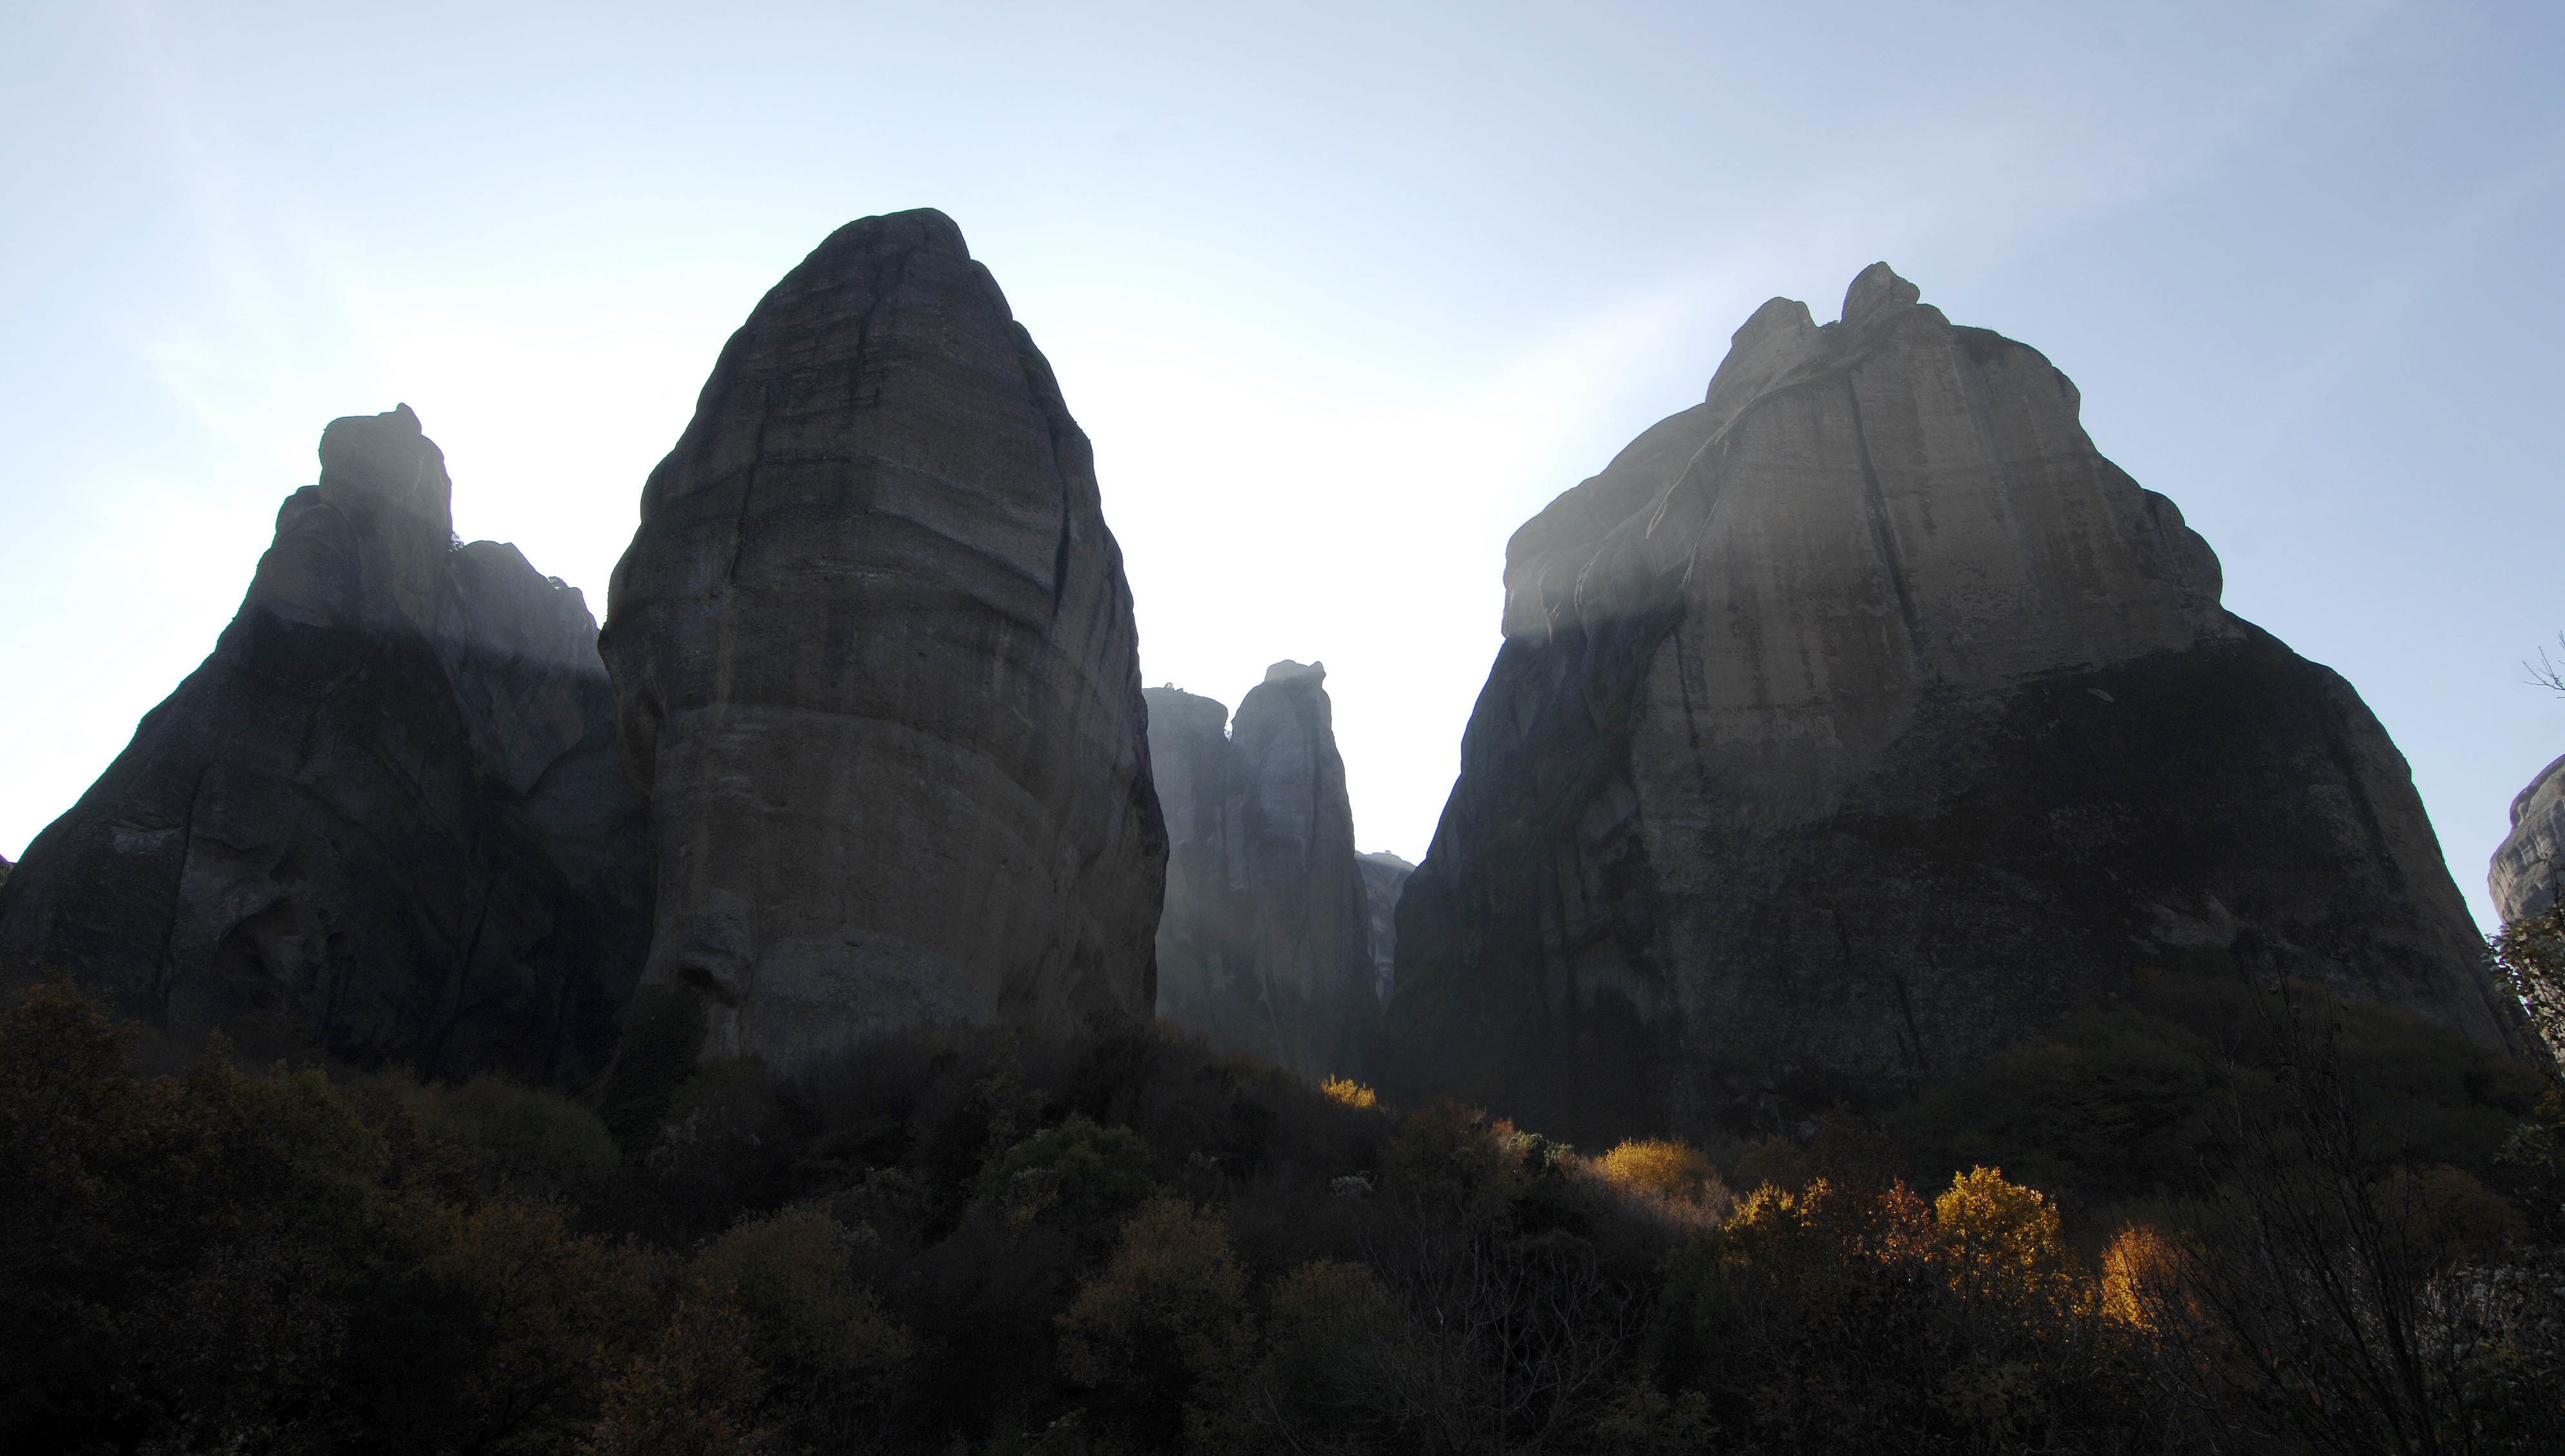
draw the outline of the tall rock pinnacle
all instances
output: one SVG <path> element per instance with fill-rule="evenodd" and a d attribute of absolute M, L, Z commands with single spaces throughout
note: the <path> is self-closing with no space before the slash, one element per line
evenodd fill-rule
<path fill-rule="evenodd" d="M 1159 1010 L 1222 1047 L 1263 1056 L 1312 1084 L 1332 1076 L 1364 1076 L 1379 1014 L 1364 864 L 1357 854 L 1342 759 L 1336 746 L 1322 664 L 1277 663 L 1243 701 L 1230 731 L 1220 703 L 1166 687 L 1148 690 L 1152 755 L 1171 840 L 1165 912 L 1158 934 Z"/>
<path fill-rule="evenodd" d="M 640 525 L 613 578 L 603 650 L 616 686 L 624 762 L 649 799 L 659 850 L 659 903 L 646 977 L 700 989 L 711 1008 L 711 1050 L 800 1069 L 876 1033 L 924 1024 L 1003 1021 L 1052 1036 L 1149 1012 L 1166 840 L 1150 775 L 1131 599 L 1101 509 L 1088 442 L 1069 415 L 1048 364 L 949 219 L 925 210 L 859 220 L 838 230 L 768 294 L 723 351 L 685 433 L 644 487 Z"/>
<path fill-rule="evenodd" d="M 39 836 L 0 894 L 0 962 L 76 975 L 118 1011 L 181 1034 L 218 1027 L 260 1049 L 282 1036 L 363 1063 L 396 1058 L 441 1075 L 495 1068 L 531 1078 L 589 1076 L 603 1067 L 640 964 L 650 889 L 643 812 L 616 763 L 612 695 L 582 594 L 538 573 L 512 544 L 454 545 L 442 455 L 406 405 L 381 415 L 338 419 L 322 435 L 320 482 L 291 495 L 239 611 L 206 661 L 140 723 L 132 741 L 69 812 Z"/>
<path fill-rule="evenodd" d="M 1986 330 L 1954 326 L 1883 263 L 1853 281 L 1839 322 L 1816 326 L 1803 304 L 1773 299 L 1741 327 L 1702 404 L 1664 420 L 1519 529 L 1508 547 L 1504 645 L 1467 729 L 1460 775 L 1429 853 L 1402 893 L 1386 1066 L 1566 1135 L 1755 1125 L 1783 1103 L 1814 1108 L 1964 1066 L 2125 974 L 2205 960 L 2319 980 L 2444 1021 L 2491 1044 L 2515 1044 L 2519 1021 L 2477 971 L 2478 943 L 2401 756 L 2347 683 L 2221 608 L 2219 563 L 2175 508 L 2099 456 L 2079 425 L 2076 388 L 2036 351 Z"/>

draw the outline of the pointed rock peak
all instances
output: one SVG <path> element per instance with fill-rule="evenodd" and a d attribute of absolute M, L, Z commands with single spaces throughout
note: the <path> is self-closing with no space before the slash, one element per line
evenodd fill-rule
<path fill-rule="evenodd" d="M 1742 351 L 1749 350 L 1773 335 L 1791 336 L 1815 328 L 1806 303 L 1786 298 L 1774 297 L 1763 304 L 1732 335 L 1732 348 Z"/>
<path fill-rule="evenodd" d="M 325 430 L 319 447 L 324 495 L 362 498 L 382 502 L 409 513 L 443 521 L 449 520 L 450 489 L 440 449 L 423 434 L 418 417 L 405 403 L 386 413 L 336 418 Z"/>
<path fill-rule="evenodd" d="M 1804 302 L 1776 297 L 1765 302 L 1732 336 L 1732 349 L 1716 372 L 1705 397 L 1706 402 L 1724 403 L 1732 414 L 1783 373 L 1814 356 L 1821 349 L 1819 332 Z"/>
<path fill-rule="evenodd" d="M 1303 682 L 1322 684 L 1325 674 L 1323 663 L 1314 661 L 1306 665 L 1290 660 L 1284 660 L 1269 666 L 1264 682 L 1271 684 L 1289 684 Z"/>
<path fill-rule="evenodd" d="M 1864 269 L 1852 282 L 1845 297 L 1841 317 L 1846 328 L 1858 328 L 1884 310 L 1897 305 L 1912 305 L 1921 301 L 1920 289 L 1894 272 L 1885 262 L 1877 262 Z"/>

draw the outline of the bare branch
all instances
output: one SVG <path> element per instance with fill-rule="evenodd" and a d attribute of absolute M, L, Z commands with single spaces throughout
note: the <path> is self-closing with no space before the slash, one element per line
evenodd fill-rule
<path fill-rule="evenodd" d="M 2565 695 L 2565 665 L 2550 660 L 2545 650 L 2540 648 L 2536 665 L 2524 661 L 2522 665 L 2528 673 L 2530 684 L 2546 688 L 2561 695 Z M 2565 647 L 2565 632 L 2559 632 L 2559 647 Z"/>

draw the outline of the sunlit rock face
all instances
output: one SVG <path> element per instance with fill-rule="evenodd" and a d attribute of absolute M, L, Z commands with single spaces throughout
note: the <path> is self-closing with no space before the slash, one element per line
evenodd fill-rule
<path fill-rule="evenodd" d="M 204 663 L 141 723 L 131 742 L 74 808 L 37 838 L 0 896 L 0 957 L 24 969 L 70 971 L 119 1011 L 181 1034 L 219 1027 L 256 1048 L 301 1042 L 361 1062 L 401 1059 L 433 1074 L 498 1069 L 533 1078 L 582 1077 L 602 1069 L 646 942 L 651 885 L 643 810 L 616 762 L 611 693 L 582 593 L 536 571 L 512 544 L 453 542 L 443 458 L 405 405 L 387 414 L 336 420 L 322 436 L 320 482 L 289 497 L 239 612 Z"/>
<path fill-rule="evenodd" d="M 2561 873 L 2565 873 L 2565 756 L 2545 767 L 2515 799 L 2510 808 L 2511 832 L 2492 858 L 2487 887 L 2505 925 L 2542 913 L 2556 902 Z"/>
<path fill-rule="evenodd" d="M 1166 904 L 1158 935 L 1159 1012 L 1198 1031 L 1217 1046 L 1261 1056 L 1311 1082 L 1365 1072 L 1379 1013 L 1370 946 L 1371 913 L 1321 665 L 1277 662 L 1243 701 L 1232 727 L 1223 704 L 1171 688 L 1149 689 L 1151 752 L 1170 839 Z"/>
<path fill-rule="evenodd" d="M 711 1053 L 760 1056 L 789 1073 L 879 1033 L 928 1024 L 1005 1022 L 1050 1036 L 1149 1014 L 1166 839 L 1151 781 L 1130 595 L 1101 510 L 1090 451 L 1040 352 L 949 219 L 923 210 L 853 222 L 831 236 L 768 295 L 724 349 L 682 439 L 646 483 L 638 531 L 613 576 L 604 652 L 615 682 L 625 765 L 649 799 L 658 845 L 658 913 L 646 976 L 697 986 L 711 1002 Z"/>
<path fill-rule="evenodd" d="M 2032 348 L 1947 319 L 1882 264 L 1853 282 L 1839 322 L 1816 326 L 1803 304 L 1774 299 L 1741 327 L 1704 403 L 1664 420 L 1516 532 L 1508 550 L 1505 643 L 1464 737 L 1462 775 L 1398 913 L 1396 988 L 1383 1070 L 1405 1089 L 1447 1089 L 1573 1138 L 1655 1129 L 1760 1128 L 1779 1116 L 1960 1068 L 2124 976 L 2186 961 L 2312 977 L 2508 1044 L 2518 1032 L 2476 967 L 2478 944 L 2400 754 L 2346 682 L 2220 608 L 2219 564 L 2176 509 L 2099 456 L 2079 425 L 2076 388 Z"/>

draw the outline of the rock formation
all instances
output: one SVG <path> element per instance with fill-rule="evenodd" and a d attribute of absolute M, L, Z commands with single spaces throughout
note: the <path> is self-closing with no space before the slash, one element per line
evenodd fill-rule
<path fill-rule="evenodd" d="M 1367 946 L 1373 965 L 1373 988 L 1376 999 L 1386 1007 L 1394 987 L 1396 930 L 1395 911 L 1405 883 L 1416 867 L 1394 853 L 1376 852 L 1359 857 L 1367 904 Z"/>
<path fill-rule="evenodd" d="M 2188 959 L 2308 977 L 2436 1018 L 2488 1043 L 2517 1045 L 2518 1019 L 2478 972 L 2478 942 L 2400 754 L 2346 682 L 2222 609 L 2217 559 L 2174 508 L 2099 456 L 2079 425 L 2076 388 L 2036 351 L 1983 329 L 1956 327 L 1883 264 L 1854 280 L 1840 321 L 1817 327 L 1801 303 L 1771 300 L 1741 328 L 1703 403 L 1664 420 L 1522 527 L 1508 546 L 1504 645 L 1465 733 L 1462 774 L 1398 912 L 1397 983 L 1384 1062 L 1401 1090 L 1445 1088 L 1568 1137 L 1766 1126 L 1782 1110 L 1874 1095 L 1966 1064 L 2121 976 Z"/>
<path fill-rule="evenodd" d="M 69 971 L 120 1011 L 179 1033 L 220 1026 L 259 1040 L 299 1036 L 359 1063 L 402 1058 L 433 1074 L 497 1068 L 535 1079 L 592 1075 L 612 1051 L 620 1009 L 640 970 L 650 888 L 641 804 L 622 780 L 613 745 L 612 696 L 582 594 L 535 571 L 512 544 L 454 544 L 443 458 L 405 405 L 387 414 L 336 420 L 322 436 L 320 481 L 289 496 L 240 610 L 207 660 L 142 721 L 131 742 L 74 807 L 35 840 L 0 895 L 0 957 L 27 971 Z"/>
<path fill-rule="evenodd" d="M 2492 858 L 2488 878 L 2490 894 L 2505 925 L 2539 914 L 2555 902 L 2565 870 L 2565 756 L 2548 764 L 2514 800 L 2510 808 L 2511 831 Z"/>
<path fill-rule="evenodd" d="M 1220 1046 L 1265 1057 L 1309 1082 L 1364 1072 L 1378 1017 L 1365 868 L 1356 851 L 1342 761 L 1335 744 L 1322 664 L 1277 663 L 1242 703 L 1231 731 L 1223 704 L 1171 688 L 1149 689 L 1150 746 L 1170 841 L 1165 909 L 1158 932 L 1159 1010 Z"/>
<path fill-rule="evenodd" d="M 948 218 L 918 211 L 860 220 L 837 231 L 768 294 L 723 351 L 684 434 L 644 487 L 640 526 L 613 576 L 603 650 L 616 686 L 624 763 L 649 800 L 659 855 L 657 914 L 646 978 L 693 985 L 707 997 L 713 1055 L 760 1055 L 790 1073 L 877 1033 L 930 1023 L 1007 1022 L 1049 1037 L 1149 1013 L 1166 839 L 1151 781 L 1130 595 L 1101 510 L 1089 444 L 1070 416 L 1048 364 Z"/>
<path fill-rule="evenodd" d="M 1157 1014 L 1191 1028 L 1221 1047 L 1275 1057 L 1278 1043 L 1254 952 L 1255 907 L 1245 881 L 1243 785 L 1228 733 L 1228 707 L 1215 700 L 1167 686 L 1146 690 L 1150 758 L 1169 843 L 1162 914 L 1156 934 Z"/>

